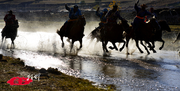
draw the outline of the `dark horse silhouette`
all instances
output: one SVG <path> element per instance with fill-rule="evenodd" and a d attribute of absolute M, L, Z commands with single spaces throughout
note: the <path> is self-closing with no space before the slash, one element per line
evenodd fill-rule
<path fill-rule="evenodd" d="M 171 30 L 169 26 L 165 20 L 162 20 L 158 21 L 158 22 L 161 28 L 160 30 L 156 30 L 155 34 L 153 35 L 152 40 L 149 41 L 152 43 L 152 47 L 155 48 L 155 44 L 154 43 L 155 41 L 159 41 L 162 42 L 162 46 L 158 49 L 161 50 L 164 46 L 165 41 L 162 39 L 162 31 L 167 30 L 165 31 L 171 32 Z"/>
<path fill-rule="evenodd" d="M 4 27 L 2 33 L 1 31 L 2 35 L 1 33 L 2 37 L 2 45 L 3 43 L 3 39 L 6 38 L 4 39 L 9 38 L 10 38 L 12 42 L 11 44 L 11 48 L 12 48 L 16 47 L 14 45 L 14 41 L 17 35 L 17 28 L 19 27 L 18 22 L 18 20 L 15 20 L 13 25 L 9 26 L 5 28 Z"/>
<path fill-rule="evenodd" d="M 115 47 L 109 47 L 109 48 L 118 50 L 118 49 L 115 44 L 117 42 L 123 42 L 124 44 L 120 49 L 119 51 L 123 51 L 121 50 L 123 49 L 125 45 L 125 41 L 123 39 L 123 31 L 125 31 L 128 27 L 129 29 L 129 26 L 127 22 L 128 21 L 122 21 L 122 23 L 118 24 L 109 24 L 111 23 L 107 24 L 109 23 L 105 24 L 105 26 L 100 30 L 97 29 L 97 28 L 94 30 L 89 34 L 91 37 L 91 39 L 97 38 L 97 41 L 101 41 L 102 43 L 103 51 L 105 52 L 109 52 L 106 47 L 106 46 L 109 40 L 113 45 Z"/>
<path fill-rule="evenodd" d="M 150 53 L 147 48 L 143 43 L 142 41 L 144 41 L 149 44 L 150 50 L 151 50 L 155 53 L 156 52 L 150 43 L 149 43 L 150 41 L 155 41 L 155 39 L 153 40 L 153 36 L 155 35 L 155 30 L 157 31 L 161 28 L 159 24 L 158 23 L 155 18 L 151 18 L 148 23 L 142 24 L 141 28 L 138 29 L 135 37 L 134 32 L 132 25 L 131 27 L 130 27 L 128 31 L 126 31 L 127 35 L 126 36 L 126 42 L 127 54 L 129 54 L 128 51 L 128 45 L 129 41 L 131 38 L 135 39 L 136 45 L 136 46 L 141 53 L 143 53 L 143 52 L 140 48 L 138 43 L 140 39 L 141 46 L 142 44 L 143 46 L 149 55 Z"/>
<path fill-rule="evenodd" d="M 67 29 L 69 29 L 69 32 L 67 36 L 69 39 L 72 39 L 70 53 L 73 47 L 73 45 L 75 41 L 79 41 L 80 42 L 80 46 L 78 50 L 82 48 L 82 39 L 84 35 L 83 32 L 84 34 L 84 27 L 86 23 L 85 17 L 84 16 L 80 16 L 76 21 L 74 21 L 67 26 L 71 26 Z M 64 30 L 63 25 L 60 30 L 57 30 L 58 35 L 60 35 L 62 43 L 62 47 L 64 47 L 64 44 L 63 37 L 65 37 L 64 33 L 65 35 L 65 28 Z"/>

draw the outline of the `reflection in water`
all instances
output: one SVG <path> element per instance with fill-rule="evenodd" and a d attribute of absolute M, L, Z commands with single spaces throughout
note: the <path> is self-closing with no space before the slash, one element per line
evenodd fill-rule
<path fill-rule="evenodd" d="M 58 68 L 60 71 L 73 76 L 88 79 L 88 80 L 96 82 L 96 84 L 113 84 L 115 85 L 117 90 L 126 90 L 130 91 L 137 90 L 144 90 L 142 89 L 151 90 L 179 90 L 179 79 L 180 71 L 178 67 L 176 70 L 172 69 L 168 69 L 172 67 L 164 67 L 164 64 L 168 65 L 168 63 L 172 65 L 174 64 L 168 62 L 162 63 L 162 60 L 158 60 L 154 61 L 153 60 L 133 59 L 129 59 L 131 60 L 121 58 L 115 57 L 111 57 L 103 58 L 100 56 L 70 56 L 62 57 L 62 55 L 61 54 L 54 56 L 50 53 L 34 52 L 30 51 L 18 50 L 14 50 L 13 55 L 15 57 L 19 57 L 24 60 L 25 60 L 26 65 L 29 65 L 34 66 L 37 68 L 46 68 L 51 67 Z M 9 52 L 1 50 L 1 53 L 10 54 L 12 53 L 10 52 Z"/>

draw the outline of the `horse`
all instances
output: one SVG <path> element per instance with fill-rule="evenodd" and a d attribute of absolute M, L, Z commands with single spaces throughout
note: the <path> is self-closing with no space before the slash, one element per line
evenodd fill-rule
<path fill-rule="evenodd" d="M 122 51 L 125 45 L 125 42 L 123 39 L 124 38 L 123 34 L 123 30 L 124 32 L 128 27 L 129 29 L 129 26 L 126 20 L 123 20 L 122 23 L 118 24 L 113 24 L 109 23 L 108 25 L 108 23 L 103 27 L 105 28 L 101 29 L 100 34 L 100 38 L 102 43 L 103 51 L 105 52 L 109 52 L 106 47 L 106 46 L 109 40 L 113 45 L 115 47 L 109 47 L 109 48 L 117 50 L 119 49 L 116 47 L 115 43 L 118 42 L 122 42 L 124 43 L 123 46 L 118 50 L 120 51 Z"/>
<path fill-rule="evenodd" d="M 13 25 L 9 26 L 5 26 L 2 31 L 1 33 L 3 34 L 1 34 L 2 38 L 2 44 L 3 44 L 4 37 L 6 40 L 6 38 L 10 38 L 11 40 L 11 48 L 15 48 L 14 43 L 15 38 L 16 39 L 18 29 L 17 31 L 18 26 L 19 28 L 18 20 L 15 20 Z M 3 45 L 1 45 L 1 46 L 2 46 Z"/>
<path fill-rule="evenodd" d="M 149 42 L 150 41 L 151 41 L 154 35 L 154 31 L 155 32 L 154 30 L 159 30 L 160 29 L 160 25 L 158 23 L 155 18 L 151 18 L 147 23 L 142 24 L 141 28 L 138 29 L 135 37 L 134 33 L 135 35 L 134 31 L 135 32 L 132 26 L 130 26 L 129 30 L 126 31 L 127 35 L 126 33 L 126 42 L 127 54 L 129 54 L 128 51 L 128 45 L 130 39 L 132 39 L 130 38 L 135 39 L 136 45 L 136 46 L 141 53 L 143 53 L 143 52 L 140 48 L 138 43 L 140 39 L 141 46 L 142 45 L 144 47 L 148 54 L 150 54 L 150 53 L 147 48 L 143 43 L 142 41 L 144 41 L 149 44 L 150 50 L 151 50 L 155 53 L 156 52 Z"/>
<path fill-rule="evenodd" d="M 162 31 L 166 31 L 171 32 L 171 30 L 167 22 L 168 21 L 163 20 L 159 20 L 161 21 L 158 21 L 159 26 L 160 24 L 161 29 L 160 30 L 156 30 L 156 31 L 153 37 L 152 36 L 152 40 L 150 42 L 152 43 L 152 47 L 155 48 L 155 44 L 154 43 L 155 41 L 159 41 L 162 42 L 162 46 L 158 49 L 160 50 L 164 47 L 164 43 L 165 43 L 163 39 L 162 38 Z"/>
<path fill-rule="evenodd" d="M 68 39 L 72 39 L 71 44 L 70 52 L 71 52 L 75 41 L 79 41 L 80 45 L 79 49 L 78 49 L 79 51 L 82 47 L 82 39 L 84 36 L 83 32 L 84 34 L 84 27 L 86 23 L 85 17 L 83 16 L 79 16 L 79 18 L 68 25 L 71 27 L 68 27 L 69 31 L 68 36 L 67 34 Z M 67 37 L 64 35 L 66 30 L 63 25 L 60 29 L 61 30 L 57 30 L 57 34 L 61 36 L 60 37 L 62 42 L 62 47 L 63 49 L 64 45 L 63 37 Z"/>

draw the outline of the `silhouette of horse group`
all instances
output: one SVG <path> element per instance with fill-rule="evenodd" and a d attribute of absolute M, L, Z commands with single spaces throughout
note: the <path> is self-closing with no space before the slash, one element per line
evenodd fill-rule
<path fill-rule="evenodd" d="M 115 44 L 115 42 L 123 42 L 124 43 L 123 46 L 120 49 L 119 51 L 122 51 L 123 48 L 124 48 L 125 44 L 127 49 L 127 54 L 129 54 L 129 52 L 128 52 L 128 44 L 129 44 L 129 41 L 130 39 L 134 39 L 136 43 L 136 46 L 140 52 L 143 53 L 143 51 L 140 48 L 138 43 L 140 41 L 141 44 L 145 49 L 147 51 L 147 54 L 150 54 L 149 50 L 152 50 L 153 52 L 156 53 L 155 49 L 154 48 L 155 48 L 155 44 L 154 45 L 155 41 L 159 41 L 162 42 L 162 46 L 159 49 L 161 50 L 163 48 L 164 45 L 164 40 L 162 39 L 162 31 L 166 30 L 167 31 L 170 32 L 172 30 L 169 28 L 169 26 L 166 21 L 163 20 L 159 21 L 158 23 L 157 20 L 155 18 L 152 18 L 147 23 L 142 24 L 142 26 L 137 30 L 138 31 L 135 37 L 135 33 L 134 33 L 134 30 L 132 26 L 128 26 L 128 24 L 123 21 L 122 22 L 120 25 L 105 25 L 104 28 L 102 29 L 100 31 L 97 29 L 94 30 L 89 35 L 92 41 L 94 39 L 97 38 L 97 42 L 100 41 L 102 42 L 102 45 L 104 52 L 108 52 L 107 48 L 106 47 L 108 41 L 110 41 L 113 44 L 114 47 L 112 47 L 111 46 L 109 47 L 110 49 L 115 49 L 118 50 Z M 145 44 L 143 44 L 143 41 L 145 41 L 145 43 L 147 43 L 149 45 L 146 47 L 146 45 Z M 126 34 L 124 37 L 123 30 Z M 126 41 L 124 41 L 124 38 L 126 38 Z M 147 47 L 149 47 L 149 50 L 148 49 Z"/>
<path fill-rule="evenodd" d="M 141 53 L 143 53 L 143 52 L 140 48 L 138 43 L 140 40 L 141 45 L 144 47 L 147 52 L 147 54 L 151 54 L 150 53 L 149 51 L 150 49 L 151 50 L 155 53 L 156 52 L 154 48 L 155 48 L 155 41 L 159 41 L 162 42 L 162 46 L 159 49 L 161 50 L 164 46 L 164 41 L 162 38 L 162 31 L 166 30 L 166 31 L 170 32 L 171 30 L 168 25 L 167 22 L 162 20 L 158 22 L 157 21 L 155 18 L 151 18 L 147 23 L 142 24 L 142 26 L 136 31 L 138 31 L 136 35 L 137 36 L 135 36 L 133 27 L 128 25 L 127 21 L 121 21 L 121 23 L 117 24 L 106 23 L 104 27 L 100 29 L 98 28 L 97 28 L 90 33 L 89 36 L 91 37 L 91 41 L 92 40 L 96 38 L 98 43 L 98 41 L 102 42 L 102 47 L 104 52 L 109 52 L 106 46 L 107 46 L 107 43 L 110 42 L 112 43 L 113 47 L 111 46 L 108 48 L 118 50 L 118 48 L 117 48 L 115 44 L 116 42 L 121 43 L 123 43 L 123 45 L 119 50 L 119 51 L 122 51 L 126 45 L 127 50 L 127 54 L 129 54 L 128 51 L 128 47 L 129 41 L 130 39 L 134 39 L 136 43 L 136 46 Z M 63 26 L 59 29 L 61 30 L 57 30 L 57 34 L 60 36 L 62 43 L 62 47 L 64 47 L 64 42 L 63 37 L 68 37 L 70 40 L 71 38 L 71 43 L 70 52 L 71 52 L 75 41 L 79 41 L 80 44 L 79 51 L 82 47 L 82 39 L 84 36 L 84 26 L 86 25 L 86 21 L 84 16 L 80 16 L 77 20 L 70 23 L 69 31 L 68 35 L 66 36 L 64 34 L 66 30 L 66 29 L 63 28 Z M 17 28 L 19 27 L 18 22 L 17 20 L 16 20 L 14 25 L 5 29 L 3 29 L 2 34 L 2 45 L 3 43 L 3 39 L 6 38 L 11 38 L 12 44 L 11 46 L 15 47 L 14 46 L 14 41 L 17 35 Z M 143 41 L 149 45 L 147 46 L 145 44 L 143 44 Z M 150 47 L 149 48 L 149 50 L 148 49 L 147 47 Z M 125 31 L 125 35 L 124 33 Z M 125 37 L 125 41 L 124 39 Z"/>

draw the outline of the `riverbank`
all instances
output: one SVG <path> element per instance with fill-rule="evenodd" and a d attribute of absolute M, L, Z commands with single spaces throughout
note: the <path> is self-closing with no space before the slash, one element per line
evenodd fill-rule
<path fill-rule="evenodd" d="M 38 70 L 33 67 L 25 66 L 24 67 L 24 62 L 19 58 L 14 58 L 1 55 L 0 56 L 0 74 L 1 72 L 0 79 L 0 91 L 38 91 L 40 90 L 47 91 L 45 90 L 49 91 L 53 90 L 54 91 L 83 91 L 103 91 L 108 90 L 110 91 L 111 86 L 107 87 L 109 89 L 104 89 L 96 87 L 97 86 L 91 85 L 94 83 L 87 80 L 66 75 L 60 72 L 53 68 L 48 68 L 47 70 L 43 69 Z M 28 78 L 28 76 L 33 77 L 32 82 L 26 85 L 11 85 L 7 83 L 7 81 L 14 77 L 18 77 L 22 78 L 23 77 Z M 34 77 L 34 76 L 38 74 L 41 73 L 41 74 L 38 78 Z"/>

